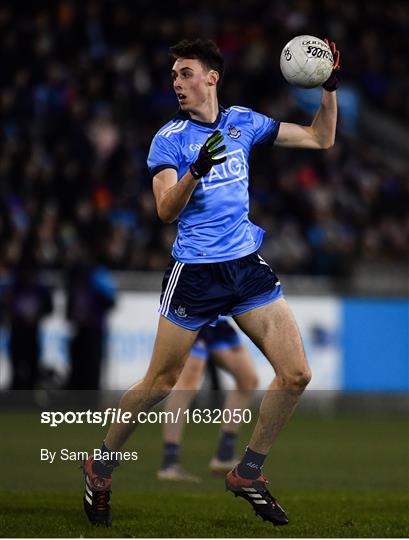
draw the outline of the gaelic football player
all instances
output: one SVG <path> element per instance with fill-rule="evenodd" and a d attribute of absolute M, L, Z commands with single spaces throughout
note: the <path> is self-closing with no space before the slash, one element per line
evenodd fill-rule
<path fill-rule="evenodd" d="M 151 407 L 167 396 L 177 381 L 200 329 L 223 315 L 232 315 L 239 326 L 261 350 L 274 369 L 275 375 L 262 401 L 256 426 L 240 463 L 226 475 L 226 489 L 250 502 L 257 515 L 276 525 L 288 524 L 287 515 L 267 488 L 267 481 L 262 474 L 262 466 L 279 433 L 290 418 L 297 403 L 311 376 L 297 325 L 283 295 L 279 279 L 258 253 L 265 232 L 249 220 L 249 154 L 254 145 L 260 144 L 317 150 L 329 149 L 334 143 L 337 117 L 336 89 L 339 54 L 333 42 L 334 70 L 323 88 L 320 106 L 309 126 L 281 122 L 242 106 L 220 107 L 218 92 L 224 68 L 224 59 L 213 41 L 183 40 L 171 48 L 173 86 L 180 108 L 178 114 L 159 130 L 152 141 L 148 159 L 159 218 L 168 224 L 178 219 L 178 231 L 169 265 L 164 275 L 158 328 L 150 364 L 144 379 L 126 391 L 119 404 L 122 410 L 136 414 Z M 117 463 L 115 459 L 90 460 L 84 463 L 85 488 L 84 509 L 91 522 L 111 524 L 111 475 Z M 105 455 L 114 457 L 133 431 L 135 424 L 116 423 L 111 425 L 102 447 Z"/>

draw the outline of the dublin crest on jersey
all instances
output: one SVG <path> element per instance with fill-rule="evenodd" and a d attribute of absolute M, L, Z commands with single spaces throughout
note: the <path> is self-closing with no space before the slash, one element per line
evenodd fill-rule
<path fill-rule="evenodd" d="M 228 128 L 228 136 L 233 139 L 238 139 L 241 135 L 241 131 L 234 126 L 233 125 L 229 125 Z"/>

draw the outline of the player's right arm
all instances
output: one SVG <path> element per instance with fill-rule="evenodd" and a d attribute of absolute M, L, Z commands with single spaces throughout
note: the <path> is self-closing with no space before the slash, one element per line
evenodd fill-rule
<path fill-rule="evenodd" d="M 193 176 L 189 169 L 184 176 L 178 181 L 177 172 L 175 169 L 167 168 L 156 174 L 153 178 L 153 190 L 155 198 L 158 215 L 161 220 L 166 223 L 171 223 L 176 219 L 186 206 L 193 192 L 197 185 L 197 181 Z"/>
<path fill-rule="evenodd" d="M 198 182 L 203 176 L 207 175 L 213 166 L 225 162 L 226 158 L 219 155 L 224 152 L 226 147 L 222 145 L 223 137 L 219 131 L 215 131 L 210 135 L 201 148 L 196 161 L 190 165 L 189 169 L 182 178 L 178 181 L 177 170 L 172 166 L 162 168 L 153 176 L 153 189 L 159 218 L 166 223 L 172 223 L 180 214 L 186 206 Z"/>

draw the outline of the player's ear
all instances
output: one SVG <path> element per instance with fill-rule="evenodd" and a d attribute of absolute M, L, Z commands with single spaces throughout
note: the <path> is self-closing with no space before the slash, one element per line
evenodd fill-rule
<path fill-rule="evenodd" d="M 209 70 L 208 75 L 208 82 L 210 86 L 216 86 L 218 82 L 220 77 L 218 72 L 215 70 Z"/>

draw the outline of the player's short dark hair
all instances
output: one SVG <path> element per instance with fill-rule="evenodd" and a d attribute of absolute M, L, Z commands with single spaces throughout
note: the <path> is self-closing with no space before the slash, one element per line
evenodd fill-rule
<path fill-rule="evenodd" d="M 218 72 L 220 77 L 219 82 L 221 82 L 224 72 L 224 59 L 222 54 L 215 42 L 209 39 L 185 39 L 170 47 L 169 52 L 170 57 L 173 63 L 179 58 L 192 59 L 196 59 L 200 61 L 205 68 L 214 70 Z"/>

